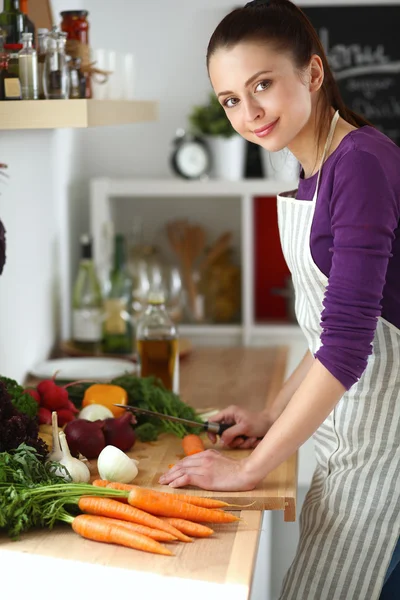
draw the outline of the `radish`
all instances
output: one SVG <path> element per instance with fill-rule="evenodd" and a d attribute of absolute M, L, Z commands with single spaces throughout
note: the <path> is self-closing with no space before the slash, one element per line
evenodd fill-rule
<path fill-rule="evenodd" d="M 27 388 L 23 391 L 28 394 L 39 404 L 41 403 L 41 398 L 39 392 L 33 388 Z"/>
<path fill-rule="evenodd" d="M 39 424 L 51 424 L 52 420 L 51 412 L 46 408 L 42 407 L 40 407 L 38 411 L 38 415 Z"/>
<path fill-rule="evenodd" d="M 57 411 L 58 421 L 59 426 L 62 427 L 67 423 L 71 421 L 75 420 L 75 416 L 73 412 L 67 409 L 61 409 Z"/>

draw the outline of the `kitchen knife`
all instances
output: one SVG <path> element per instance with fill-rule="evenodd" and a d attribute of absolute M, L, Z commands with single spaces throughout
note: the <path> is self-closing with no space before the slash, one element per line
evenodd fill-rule
<path fill-rule="evenodd" d="M 182 418 L 171 416 L 161 413 L 151 411 L 146 409 L 140 408 L 134 406 L 118 404 L 114 404 L 114 406 L 127 410 L 134 413 L 147 415 L 153 417 L 164 419 L 184 424 L 190 427 L 203 427 L 207 432 L 211 432 L 220 435 L 227 429 L 231 427 L 235 423 L 225 423 L 211 422 L 207 421 L 203 423 L 198 422 Z"/>

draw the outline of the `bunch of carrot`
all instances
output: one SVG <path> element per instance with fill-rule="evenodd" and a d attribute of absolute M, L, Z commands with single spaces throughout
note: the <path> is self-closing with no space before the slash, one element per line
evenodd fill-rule
<path fill-rule="evenodd" d="M 115 498 L 85 496 L 75 499 L 82 513 L 76 517 L 69 516 L 64 519 L 71 524 L 74 531 L 83 537 L 91 540 L 121 545 L 157 554 L 172 555 L 174 554 L 160 542 L 179 541 L 192 542 L 194 538 L 207 538 L 215 532 L 211 528 L 200 524 L 204 522 L 213 523 L 229 523 L 238 521 L 239 517 L 221 510 L 231 505 L 225 502 L 204 497 L 158 492 L 138 486 L 100 480 L 95 480 L 92 485 L 113 490 L 127 491 L 127 495 Z"/>

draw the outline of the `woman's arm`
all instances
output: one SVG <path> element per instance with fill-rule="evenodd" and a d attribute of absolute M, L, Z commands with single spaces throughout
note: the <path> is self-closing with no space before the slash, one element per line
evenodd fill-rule
<path fill-rule="evenodd" d="M 307 375 L 314 362 L 314 358 L 308 349 L 300 363 L 286 381 L 276 397 L 272 398 L 263 411 L 265 413 L 272 425 L 276 421 L 288 404 L 292 397 Z"/>
<path fill-rule="evenodd" d="M 160 477 L 159 483 L 177 487 L 192 485 L 209 490 L 233 491 L 251 490 L 269 473 L 293 454 L 318 428 L 330 413 L 345 392 L 345 387 L 316 359 L 304 379 L 279 417 L 253 452 L 245 459 L 238 461 L 213 450 L 209 450 L 184 458 Z"/>
<path fill-rule="evenodd" d="M 243 461 L 246 478 L 251 483 L 255 485 L 269 473 L 286 460 L 315 432 L 332 411 L 347 389 L 316 359 L 304 379 L 279 417 L 269 430 L 264 438 L 248 458 Z"/>

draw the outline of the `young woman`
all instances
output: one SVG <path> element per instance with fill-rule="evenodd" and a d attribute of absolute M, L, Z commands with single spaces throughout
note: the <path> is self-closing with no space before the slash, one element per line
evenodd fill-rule
<path fill-rule="evenodd" d="M 254 1 L 224 17 L 212 36 L 208 48 L 207 63 L 212 86 L 236 132 L 272 152 L 286 147 L 296 156 L 302 167 L 298 191 L 278 196 L 278 219 L 283 253 L 291 272 L 296 293 L 296 315 L 310 348 L 273 403 L 260 415 L 233 406 L 219 413 L 214 420 L 234 423 L 221 437 L 226 446 L 247 448 L 256 447 L 246 459 L 238 462 L 211 450 L 183 459 L 159 480 L 173 487 L 193 485 L 210 490 L 249 490 L 292 454 L 313 434 L 318 464 L 300 516 L 300 539 L 296 555 L 284 581 L 280 600 L 378 600 L 385 581 L 390 585 L 400 555 L 400 284 L 400 149 L 389 139 L 344 105 L 318 37 L 305 15 L 289 0 Z"/>

